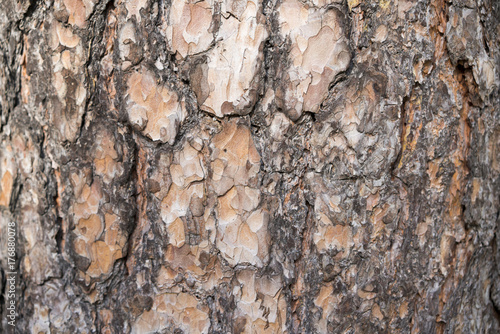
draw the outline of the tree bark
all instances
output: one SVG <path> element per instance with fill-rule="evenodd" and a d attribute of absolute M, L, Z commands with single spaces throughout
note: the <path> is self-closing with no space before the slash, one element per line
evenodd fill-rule
<path fill-rule="evenodd" d="M 499 232 L 500 188 L 500 2 L 493 0 L 378 0 L 202 0 L 198 1 L 98 0 L 4 0 L 0 2 L 0 211 L 2 332 L 25 333 L 500 333 L 500 243 Z M 16 231 L 15 267 L 10 267 L 9 233 L 11 225 Z M 9 325 L 10 301 L 16 304 L 15 326 Z"/>

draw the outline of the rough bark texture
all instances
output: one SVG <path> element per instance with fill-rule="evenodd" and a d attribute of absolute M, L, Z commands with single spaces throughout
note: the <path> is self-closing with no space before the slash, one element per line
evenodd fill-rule
<path fill-rule="evenodd" d="M 500 182 L 500 2 L 493 0 L 347 0 L 158 0 L 1 0 L 0 5 L 0 186 L 3 331 L 11 330 L 5 319 L 6 225 L 12 221 L 18 223 L 18 320 L 15 333 L 500 333 L 500 239 L 499 234 Z"/>

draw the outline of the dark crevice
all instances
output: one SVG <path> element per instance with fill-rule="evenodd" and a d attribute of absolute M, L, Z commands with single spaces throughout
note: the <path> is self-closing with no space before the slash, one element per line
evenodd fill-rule
<path fill-rule="evenodd" d="M 30 4 L 27 9 L 24 15 L 24 21 L 32 17 L 36 10 L 37 10 L 39 1 L 37 0 L 30 0 Z"/>
<path fill-rule="evenodd" d="M 139 168 L 139 150 L 138 146 L 139 144 L 135 141 L 133 141 L 134 145 L 133 149 L 134 151 L 134 158 L 133 165 L 131 168 L 131 173 L 132 173 L 130 181 L 134 183 L 135 192 L 136 193 L 132 195 L 134 200 L 133 203 L 137 205 L 137 198 L 142 194 L 138 188 L 138 183 L 140 176 L 138 168 Z M 126 276 L 130 276 L 131 273 L 128 272 L 126 264 L 132 253 L 133 249 L 133 245 L 132 238 L 137 227 L 140 211 L 139 207 L 135 207 L 134 218 L 132 223 L 133 227 L 128 229 L 127 246 L 127 250 L 125 256 L 119 261 L 123 262 L 125 268 Z"/>
<path fill-rule="evenodd" d="M 62 254 L 62 250 L 63 232 L 63 222 L 61 217 L 57 217 L 56 221 L 56 225 L 60 227 L 59 228 L 57 232 L 55 237 L 57 248 L 58 253 L 61 254 Z"/>
<path fill-rule="evenodd" d="M 401 161 L 403 153 L 403 147 L 405 139 L 406 134 L 407 122 L 406 108 L 408 107 L 411 94 L 407 96 L 404 96 L 400 109 L 400 132 L 399 136 L 400 148 L 397 157 L 391 165 L 390 174 L 396 177 L 395 173 Z"/>

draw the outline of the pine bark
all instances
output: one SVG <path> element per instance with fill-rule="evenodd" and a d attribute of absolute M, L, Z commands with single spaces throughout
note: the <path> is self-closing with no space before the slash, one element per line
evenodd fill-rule
<path fill-rule="evenodd" d="M 346 0 L 168 0 L 4 0 L 0 2 L 0 193 L 1 333 L 500 333 L 500 147 L 500 2 L 493 0 Z M 16 326 L 8 325 L 8 225 L 13 221 L 17 227 Z"/>

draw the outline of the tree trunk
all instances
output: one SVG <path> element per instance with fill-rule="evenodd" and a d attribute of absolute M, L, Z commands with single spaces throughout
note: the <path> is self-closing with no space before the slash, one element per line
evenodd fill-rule
<path fill-rule="evenodd" d="M 96 0 L 4 0 L 0 2 L 0 210 L 2 332 L 25 333 L 500 333 L 500 217 L 500 2 L 493 0 L 379 0 L 202 0 L 198 1 Z"/>

